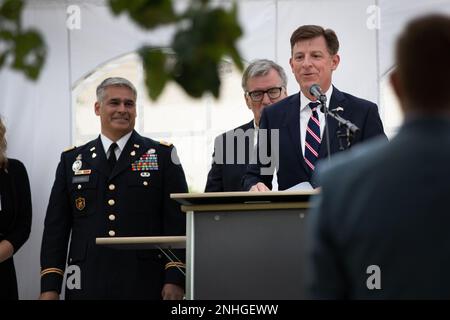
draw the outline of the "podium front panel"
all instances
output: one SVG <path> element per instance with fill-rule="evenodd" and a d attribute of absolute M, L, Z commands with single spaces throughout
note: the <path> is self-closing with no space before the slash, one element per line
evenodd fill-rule
<path fill-rule="evenodd" d="M 188 253 L 192 262 L 191 279 L 187 279 L 192 296 L 187 298 L 195 299 L 304 299 L 303 289 L 305 225 L 306 209 L 271 209 L 262 211 L 223 211 L 188 213 L 188 239 L 190 238 Z"/>

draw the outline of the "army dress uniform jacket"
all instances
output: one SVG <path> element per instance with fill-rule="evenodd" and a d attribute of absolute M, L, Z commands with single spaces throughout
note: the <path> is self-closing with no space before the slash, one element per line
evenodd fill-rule
<path fill-rule="evenodd" d="M 170 193 L 179 193 L 188 192 L 184 173 L 173 147 L 141 136 L 137 132 L 133 131 L 114 168 L 110 170 L 100 137 L 82 146 L 62 153 L 58 167 L 47 210 L 41 252 L 41 292 L 54 290 L 60 293 L 67 258 L 67 276 L 66 299 L 161 299 L 162 286 L 166 283 L 173 283 L 184 287 L 184 277 L 178 268 L 185 268 L 182 262 L 170 262 L 157 250 L 119 250 L 96 245 L 94 240 L 98 237 L 107 237 L 185 235 L 185 217 L 177 203 L 170 199 Z M 184 262 L 184 251 L 176 255 Z M 69 237 L 71 237 L 68 257 L 67 252 Z"/>

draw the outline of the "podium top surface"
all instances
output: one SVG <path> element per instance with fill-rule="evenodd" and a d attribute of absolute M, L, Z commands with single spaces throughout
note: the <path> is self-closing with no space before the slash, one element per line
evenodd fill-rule
<path fill-rule="evenodd" d="M 176 193 L 170 195 L 172 199 L 183 205 L 189 206 L 194 205 L 225 204 L 243 204 L 266 203 L 293 202 L 308 202 L 311 195 L 318 194 L 318 191 L 270 191 L 268 192 L 220 192 L 198 193 Z"/>

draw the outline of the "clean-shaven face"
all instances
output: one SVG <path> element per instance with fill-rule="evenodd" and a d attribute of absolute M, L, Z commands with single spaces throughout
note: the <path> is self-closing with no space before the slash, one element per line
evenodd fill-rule
<path fill-rule="evenodd" d="M 95 111 L 96 115 L 100 116 L 101 122 L 101 130 L 103 134 L 114 141 L 133 130 L 135 125 L 136 113 L 136 98 L 133 93 L 132 90 L 127 87 L 121 86 L 110 86 L 105 89 L 102 101 L 95 104 Z"/>
<path fill-rule="evenodd" d="M 330 86 L 332 81 L 332 72 L 336 69 L 339 64 L 340 59 L 337 54 L 331 55 L 328 50 L 325 39 L 323 36 L 313 38 L 297 42 L 292 49 L 292 56 L 290 59 L 291 68 L 302 91 L 307 97 L 310 97 L 309 88 L 314 84 L 319 84 L 323 92 L 326 92 Z"/>

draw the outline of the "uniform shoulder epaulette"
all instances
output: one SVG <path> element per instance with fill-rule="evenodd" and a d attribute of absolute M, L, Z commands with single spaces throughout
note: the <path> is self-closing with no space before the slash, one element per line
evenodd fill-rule
<path fill-rule="evenodd" d="M 165 141 L 160 141 L 159 143 L 168 147 L 172 146 L 172 143 Z"/>
<path fill-rule="evenodd" d="M 72 150 L 76 148 L 76 146 L 72 146 L 67 148 L 62 152 L 67 152 Z"/>

